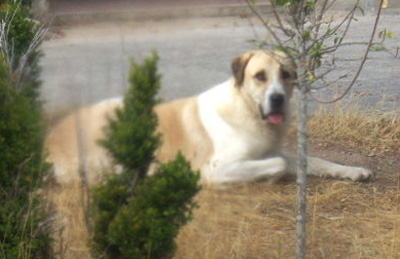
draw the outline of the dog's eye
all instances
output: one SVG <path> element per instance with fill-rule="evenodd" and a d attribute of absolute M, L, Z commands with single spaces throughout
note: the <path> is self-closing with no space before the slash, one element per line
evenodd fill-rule
<path fill-rule="evenodd" d="M 264 71 L 259 71 L 261 72 L 258 72 L 255 76 L 256 79 L 260 81 L 265 82 L 267 79 L 265 74 Z"/>
<path fill-rule="evenodd" d="M 286 70 L 282 70 L 281 73 L 281 75 L 282 79 L 287 80 L 285 79 L 290 79 L 291 78 L 291 74 L 287 71 Z"/>

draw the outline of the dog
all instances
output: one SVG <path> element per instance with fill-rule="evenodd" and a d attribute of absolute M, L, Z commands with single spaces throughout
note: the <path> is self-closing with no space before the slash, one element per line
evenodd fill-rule
<path fill-rule="evenodd" d="M 155 110 L 159 120 L 158 132 L 163 135 L 162 144 L 155 154 L 159 161 L 166 162 L 175 158 L 177 152 L 181 151 L 190 162 L 194 168 L 200 170 L 202 181 L 214 185 L 220 185 L 251 182 L 263 179 L 274 181 L 287 174 L 295 174 L 296 158 L 282 153 L 281 147 L 287 131 L 290 114 L 289 104 L 296 82 L 296 69 L 291 60 L 279 51 L 251 51 L 234 59 L 231 64 L 233 76 L 229 80 L 206 91 L 197 96 L 158 105 Z M 49 152 L 48 160 L 53 164 L 56 179 L 61 182 L 72 181 L 82 168 L 88 172 L 90 181 L 96 181 L 105 167 L 112 166 L 112 161 L 105 150 L 96 141 L 104 137 L 102 129 L 107 123 L 107 117 L 112 116 L 115 108 L 122 106 L 122 98 L 108 100 L 83 108 L 68 116 L 55 126 L 46 140 L 46 147 Z M 373 174 L 370 170 L 359 167 L 345 166 L 314 157 L 308 157 L 308 174 L 321 177 L 330 177 L 354 180 L 352 181 L 368 179 Z"/>

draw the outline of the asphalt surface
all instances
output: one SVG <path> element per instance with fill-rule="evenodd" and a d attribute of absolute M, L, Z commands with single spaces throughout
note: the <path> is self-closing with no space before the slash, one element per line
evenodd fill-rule
<path fill-rule="evenodd" d="M 194 95 L 231 77 L 230 63 L 233 58 L 242 53 L 255 48 L 253 41 L 266 39 L 267 32 L 254 17 L 236 17 L 186 18 L 177 18 L 165 20 L 127 21 L 112 21 L 82 24 L 52 29 L 53 33 L 51 39 L 45 41 L 42 46 L 45 55 L 42 61 L 42 96 L 45 102 L 45 109 L 48 114 L 57 116 L 77 107 L 111 97 L 120 95 L 128 88 L 127 79 L 131 57 L 141 60 L 156 48 L 161 58 L 159 65 L 163 87 L 160 93 L 161 97 L 168 100 Z M 390 112 L 398 112 L 400 107 L 400 60 L 383 51 L 372 51 L 364 69 L 348 100 L 357 99 L 363 107 L 369 106 Z M 332 73 L 332 78 L 339 77 L 349 72 L 354 74 L 365 49 L 365 45 L 351 45 L 335 53 L 337 69 Z M 368 14 L 354 22 L 347 41 L 352 42 L 366 41 L 371 33 L 374 17 Z M 400 15 L 382 15 L 378 31 L 384 28 L 394 33 L 395 37 L 387 40 L 385 44 L 392 50 L 399 45 L 400 29 Z M 330 93 L 323 97 L 331 97 L 352 79 L 350 75 L 330 89 Z"/>

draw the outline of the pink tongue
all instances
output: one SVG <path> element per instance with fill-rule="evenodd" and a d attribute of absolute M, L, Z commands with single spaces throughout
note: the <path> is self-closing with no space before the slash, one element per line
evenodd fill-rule
<path fill-rule="evenodd" d="M 279 124 L 283 123 L 284 119 L 283 120 L 283 115 L 281 114 L 270 114 L 268 117 L 269 122 L 273 124 Z"/>

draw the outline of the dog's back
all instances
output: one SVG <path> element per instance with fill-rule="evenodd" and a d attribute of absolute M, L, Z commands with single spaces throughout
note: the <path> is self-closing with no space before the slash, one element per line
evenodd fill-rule
<path fill-rule="evenodd" d="M 57 181 L 62 182 L 77 181 L 79 176 L 79 170 L 83 168 L 87 171 L 91 183 L 97 183 L 103 172 L 109 171 L 112 161 L 105 149 L 98 144 L 98 140 L 104 138 L 103 129 L 107 122 L 107 117 L 112 117 L 116 108 L 122 106 L 122 99 L 111 99 L 86 107 L 80 109 L 62 119 L 51 131 L 46 141 L 46 147 L 49 153 L 48 160 L 54 165 L 54 175 Z M 199 169 L 208 162 L 213 150 L 211 140 L 207 137 L 207 133 L 199 118 L 199 114 L 197 98 L 193 97 L 159 105 L 154 109 L 159 119 L 158 133 L 162 134 L 162 143 L 156 154 L 157 159 L 163 162 L 167 162 L 173 160 L 179 151 L 183 153 L 187 159 L 191 162 L 193 168 Z"/>
<path fill-rule="evenodd" d="M 198 99 L 193 97 L 164 104 L 157 106 L 155 110 L 159 119 L 159 123 L 158 132 L 162 134 L 162 144 L 156 155 L 162 162 L 173 160 L 180 150 L 191 163 L 193 168 L 199 169 L 209 161 L 213 151 L 213 145 L 201 121 L 199 112 Z"/>
<path fill-rule="evenodd" d="M 111 161 L 106 151 L 96 142 L 104 136 L 102 129 L 107 124 L 107 117 L 112 116 L 114 109 L 121 106 L 121 98 L 114 98 L 89 106 L 81 108 L 68 115 L 57 123 L 51 130 L 46 140 L 45 146 L 48 152 L 48 161 L 53 164 L 55 181 L 64 182 L 79 181 L 79 170 L 83 169 L 87 171 L 90 182 L 97 181 L 101 174 L 109 169 Z"/>

